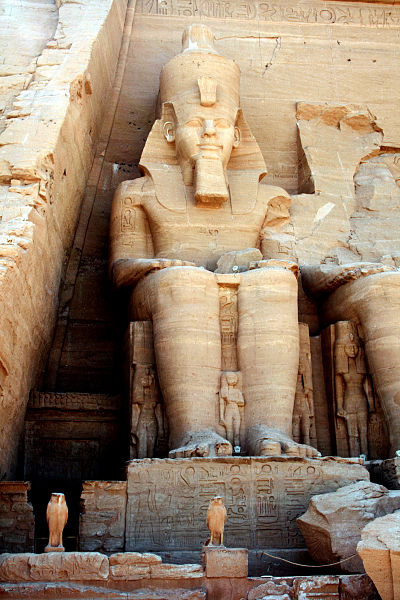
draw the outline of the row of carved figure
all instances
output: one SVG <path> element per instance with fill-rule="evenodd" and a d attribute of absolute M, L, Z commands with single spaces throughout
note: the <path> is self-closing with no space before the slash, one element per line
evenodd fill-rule
<path fill-rule="evenodd" d="M 368 372 L 363 344 L 353 321 L 339 322 L 325 333 L 334 336 L 332 354 L 325 359 L 326 370 L 333 372 L 332 385 L 324 412 L 331 417 L 330 430 L 336 446 L 336 453 L 341 456 L 363 456 L 382 459 L 387 451 L 385 419 Z M 131 458 L 154 457 L 168 447 L 168 423 L 157 378 L 156 365 L 135 363 L 132 369 L 132 381 L 130 397 L 131 409 Z M 292 433 L 294 441 L 318 448 L 318 438 L 315 415 L 317 409 L 314 403 L 314 388 L 309 330 L 307 324 L 299 323 L 300 353 L 292 421 Z M 244 445 L 243 427 L 245 400 L 242 390 L 241 371 L 221 371 L 220 387 L 216 402 L 216 419 L 218 430 L 233 446 L 235 453 L 241 453 Z M 147 328 L 150 339 L 150 323 L 134 323 L 137 329 Z"/>

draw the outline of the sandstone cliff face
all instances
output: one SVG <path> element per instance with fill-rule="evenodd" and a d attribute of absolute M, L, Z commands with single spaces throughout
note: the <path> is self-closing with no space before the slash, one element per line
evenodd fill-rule
<path fill-rule="evenodd" d="M 70 3 L 59 0 L 58 22 L 56 5 L 28 6 L 22 20 L 13 2 L 6 3 L 6 14 L 16 27 L 9 30 L 11 39 L 5 41 L 10 50 L 6 72 L 19 72 L 2 78 L 14 77 L 2 98 L 5 118 L 0 124 L 0 180 L 0 349 L 0 478 L 11 477 L 15 468 L 17 448 L 29 392 L 36 383 L 50 343 L 57 304 L 58 290 L 64 257 L 72 241 L 81 202 L 108 93 L 112 84 L 121 41 L 126 5 L 124 0 L 81 1 Z M 17 49 L 23 48 L 21 61 L 13 62 Z M 26 40 L 31 37 L 35 39 L 25 47 Z"/>

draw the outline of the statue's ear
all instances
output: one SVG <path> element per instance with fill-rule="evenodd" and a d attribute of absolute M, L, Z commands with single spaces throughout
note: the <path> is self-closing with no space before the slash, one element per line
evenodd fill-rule
<path fill-rule="evenodd" d="M 163 123 L 163 134 L 168 143 L 173 143 L 175 140 L 175 129 L 176 115 L 175 110 L 172 103 L 168 102 L 164 102 L 162 106 L 162 112 L 161 119 Z"/>
<path fill-rule="evenodd" d="M 236 148 L 238 147 L 240 143 L 241 135 L 240 128 L 237 126 L 235 126 L 234 131 L 234 138 L 233 147 Z"/>

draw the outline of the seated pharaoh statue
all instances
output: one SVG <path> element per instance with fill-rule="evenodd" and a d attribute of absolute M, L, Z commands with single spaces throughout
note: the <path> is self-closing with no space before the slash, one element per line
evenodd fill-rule
<path fill-rule="evenodd" d="M 130 289 L 129 316 L 132 321 L 152 321 L 157 373 L 168 422 L 170 457 L 213 456 L 231 455 L 232 451 L 228 405 L 238 398 L 234 426 L 243 432 L 241 446 L 248 455 L 316 456 L 317 450 L 292 440 L 292 417 L 299 361 L 299 339 L 297 297 L 297 265 L 287 256 L 273 252 L 270 234 L 271 208 L 283 204 L 287 212 L 290 200 L 285 190 L 262 183 L 267 169 L 258 145 L 241 113 L 239 97 L 240 70 L 235 62 L 218 54 L 214 48 L 214 36 L 208 28 L 200 24 L 191 26 L 183 33 L 183 50 L 163 67 L 160 78 L 160 118 L 154 122 L 139 163 L 144 177 L 122 183 L 116 191 L 112 207 L 110 272 L 115 287 Z M 228 321 L 233 341 L 224 356 L 225 321 L 221 320 L 221 306 L 233 308 Z M 219 396 L 222 380 L 225 391 L 225 426 Z"/>

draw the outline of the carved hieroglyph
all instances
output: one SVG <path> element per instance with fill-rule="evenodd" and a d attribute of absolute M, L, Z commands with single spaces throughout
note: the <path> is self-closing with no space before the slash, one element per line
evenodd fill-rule
<path fill-rule="evenodd" d="M 131 320 L 152 321 L 157 372 L 169 424 L 171 457 L 209 456 L 232 454 L 232 444 L 218 433 L 219 425 L 215 402 L 220 386 L 221 370 L 240 371 L 243 379 L 245 447 L 248 453 L 258 455 L 287 453 L 294 456 L 313 456 L 317 452 L 312 448 L 292 441 L 292 417 L 299 355 L 296 266 L 290 262 L 290 234 L 285 232 L 285 242 L 268 243 L 288 220 L 289 196 L 283 189 L 262 184 L 266 169 L 262 155 L 240 109 L 239 92 L 240 71 L 236 63 L 218 54 L 214 48 L 212 32 L 201 23 L 184 30 L 182 53 L 171 59 L 163 68 L 160 79 L 160 118 L 156 120 L 147 140 L 140 163 L 144 177 L 120 185 L 114 196 L 111 219 L 110 272 L 114 286 L 131 288 L 130 315 Z M 250 269 L 239 274 L 232 290 L 221 283 L 220 275 L 213 272 L 223 254 L 252 249 L 266 259 L 252 264 Z"/>
<path fill-rule="evenodd" d="M 217 496 L 222 496 L 227 512 L 227 519 L 224 532 L 224 540 L 227 547 L 264 548 L 304 548 L 304 542 L 295 519 L 306 511 L 311 496 L 332 491 L 358 480 L 368 480 L 368 472 L 363 466 L 345 459 L 338 460 L 274 458 L 218 457 L 211 459 L 198 457 L 190 460 L 153 459 L 129 462 L 126 517 L 126 551 L 156 551 L 199 550 L 203 541 L 207 539 L 206 518 L 210 500 Z"/>
<path fill-rule="evenodd" d="M 45 552 L 61 552 L 65 551 L 62 540 L 62 534 L 68 518 L 68 510 L 64 493 L 52 493 L 47 509 L 46 515 L 49 531 L 49 543 L 45 548 Z"/>

